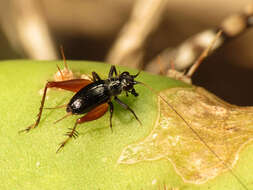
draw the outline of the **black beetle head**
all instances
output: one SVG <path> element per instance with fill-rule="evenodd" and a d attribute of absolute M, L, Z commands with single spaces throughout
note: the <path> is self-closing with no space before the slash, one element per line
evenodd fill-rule
<path fill-rule="evenodd" d="M 139 75 L 140 72 L 139 72 L 135 75 L 130 75 L 130 73 L 126 71 L 122 73 L 121 73 L 119 77 L 119 79 L 122 85 L 124 91 L 131 92 L 134 96 L 138 96 L 139 95 L 135 92 L 134 85 L 139 83 L 136 80 L 135 82 L 135 78 Z"/>

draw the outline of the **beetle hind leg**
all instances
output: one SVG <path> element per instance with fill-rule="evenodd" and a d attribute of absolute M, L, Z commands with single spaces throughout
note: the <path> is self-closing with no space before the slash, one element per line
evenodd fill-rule
<path fill-rule="evenodd" d="M 69 128 L 70 131 L 65 134 L 67 136 L 75 138 L 74 139 L 78 137 L 79 135 L 79 133 L 76 129 L 76 127 L 72 128 Z"/>
<path fill-rule="evenodd" d="M 101 117 L 107 112 L 108 108 L 109 105 L 106 103 L 103 104 L 98 106 L 92 110 L 82 117 L 76 120 L 76 122 L 73 128 L 70 128 L 70 131 L 65 134 L 67 136 L 67 140 L 66 138 L 62 143 L 60 143 L 59 149 L 58 147 L 57 153 L 62 149 L 71 138 L 75 138 L 74 139 L 78 137 L 78 133 L 76 129 L 79 124 L 86 122 L 95 120 Z"/>
<path fill-rule="evenodd" d="M 73 128 L 68 128 L 71 130 L 64 135 L 68 136 L 67 139 L 66 139 L 61 143 L 60 144 L 60 145 L 56 152 L 57 153 L 61 150 L 72 137 L 75 139 L 77 138 L 79 134 L 77 130 L 76 129 L 78 122 L 76 122 Z"/>
<path fill-rule="evenodd" d="M 28 133 L 29 131 L 37 126 L 37 123 L 35 123 L 31 125 L 24 129 L 19 131 L 19 133 L 23 133 L 24 132 Z"/>
<path fill-rule="evenodd" d="M 24 130 L 20 130 L 19 133 L 25 132 L 29 132 L 31 129 L 35 128 L 39 125 L 43 110 L 44 110 L 44 104 L 46 99 L 47 89 L 50 88 L 55 88 L 62 89 L 74 92 L 77 92 L 82 88 L 86 86 L 91 83 L 91 81 L 83 79 L 72 79 L 74 80 L 58 81 L 53 81 L 47 82 L 47 83 L 44 88 L 43 95 L 41 100 L 41 104 L 39 108 L 39 113 L 37 114 L 37 118 L 34 124 L 33 124 L 29 126 L 25 129 Z M 65 105 L 61 106 L 58 107 L 64 107 Z M 57 106 L 56 108 L 58 108 Z"/>

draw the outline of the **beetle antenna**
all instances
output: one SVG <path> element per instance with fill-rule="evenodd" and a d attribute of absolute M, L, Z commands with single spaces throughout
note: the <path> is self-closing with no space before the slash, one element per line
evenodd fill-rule
<path fill-rule="evenodd" d="M 175 112 L 183 121 L 186 125 L 199 139 L 207 148 L 223 165 L 224 166 L 228 169 L 231 175 L 242 185 L 244 189 L 248 190 L 247 186 L 243 183 L 243 182 L 234 172 L 231 167 L 231 166 L 224 162 L 224 160 L 210 147 L 207 143 L 199 134 L 183 117 L 166 99 L 162 96 L 157 93 L 153 88 L 146 84 L 138 81 L 134 81 L 137 82 L 134 84 L 140 84 L 146 87 L 151 91 L 157 95 L 159 97 Z"/>
<path fill-rule="evenodd" d="M 69 116 L 73 114 L 70 112 L 66 114 L 66 115 L 59 119 L 54 122 L 55 125 L 57 123 Z"/>
<path fill-rule="evenodd" d="M 141 71 L 137 71 L 139 72 L 135 75 L 131 75 L 135 78 L 139 75 Z"/>

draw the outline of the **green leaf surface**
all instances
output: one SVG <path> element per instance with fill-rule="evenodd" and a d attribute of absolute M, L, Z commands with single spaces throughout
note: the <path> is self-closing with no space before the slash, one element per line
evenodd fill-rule
<path fill-rule="evenodd" d="M 0 163 L 1 170 L 0 175 L 0 190 L 6 190 L 13 189 L 17 190 L 21 189 L 32 190 L 40 189 L 47 190 L 119 190 L 133 190 L 160 189 L 165 183 L 167 188 L 182 189 L 243 189 L 236 180 L 227 172 L 206 183 L 199 185 L 184 182 L 182 178 L 178 175 L 170 162 L 164 159 L 153 161 L 147 161 L 129 165 L 125 164 L 118 164 L 118 160 L 124 148 L 131 144 L 146 138 L 152 131 L 158 116 L 157 95 L 143 86 L 135 86 L 139 96 L 135 97 L 131 95 L 127 97 L 123 93 L 119 98 L 133 109 L 142 122 L 141 127 L 130 112 L 113 102 L 115 107 L 113 118 L 113 133 L 109 128 L 109 112 L 98 120 L 82 124 L 78 127 L 79 137 L 69 142 L 62 151 L 56 154 L 59 143 L 66 139 L 64 135 L 73 125 L 78 116 L 69 117 L 56 124 L 52 123 L 66 114 L 66 109 L 44 110 L 41 121 L 38 127 L 28 133 L 19 134 L 18 131 L 24 129 L 35 121 L 42 97 L 41 92 L 48 80 L 52 80 L 56 70 L 56 64 L 62 66 L 63 61 L 2 61 L 0 65 Z M 142 72 L 136 79 L 149 85 L 157 91 L 175 87 L 182 87 L 189 88 L 189 86 L 181 82 L 164 77 L 149 74 Z M 68 61 L 69 66 L 73 71 L 88 74 L 95 70 L 103 79 L 107 77 L 111 65 L 92 62 Z M 50 90 L 44 107 L 53 107 L 68 103 L 73 93 L 60 90 Z M 243 174 L 253 170 L 252 163 L 247 169 L 245 166 L 253 156 L 253 152 L 247 147 L 240 155 L 240 159 L 234 171 L 243 178 Z M 119 67 L 118 70 L 122 72 L 126 70 L 133 74 L 138 71 Z M 248 174 L 247 179 L 252 180 Z M 243 168 L 241 173 L 238 168 Z"/>

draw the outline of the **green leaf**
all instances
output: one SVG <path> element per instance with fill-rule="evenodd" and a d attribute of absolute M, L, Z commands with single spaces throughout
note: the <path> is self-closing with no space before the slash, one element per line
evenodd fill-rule
<path fill-rule="evenodd" d="M 28 133 L 17 133 L 35 121 L 42 97 L 41 92 L 48 80 L 53 80 L 53 75 L 57 72 L 56 63 L 62 68 L 63 61 L 5 61 L 0 63 L 0 163 L 1 167 L 0 178 L 0 190 L 18 189 L 69 190 L 69 189 L 88 190 L 126 190 L 161 189 L 164 185 L 168 188 L 181 189 L 243 189 L 229 172 L 224 172 L 203 184 L 186 183 L 178 171 L 173 167 L 173 163 L 164 158 L 150 160 L 146 159 L 133 164 L 120 163 L 119 159 L 125 148 L 132 144 L 141 142 L 153 132 L 160 113 L 158 95 L 143 86 L 136 86 L 136 91 L 140 93 L 138 97 L 122 95 L 118 97 L 133 109 L 142 122 L 141 127 L 132 114 L 122 108 L 114 102 L 115 108 L 113 118 L 113 133 L 109 126 L 109 112 L 98 120 L 82 124 L 78 127 L 79 137 L 69 142 L 62 151 L 56 154 L 59 143 L 66 139 L 64 135 L 74 124 L 75 120 L 82 116 L 75 116 L 69 117 L 56 124 L 52 123 L 66 114 L 65 109 L 44 110 L 39 126 Z M 181 82 L 164 77 L 148 74 L 142 71 L 137 79 L 151 86 L 156 92 L 177 88 L 189 90 L 195 88 Z M 252 177 L 253 165 L 249 163 L 253 155 L 253 151 L 246 147 L 240 155 L 239 161 L 233 170 L 245 183 L 248 187 L 252 187 Z M 76 73 L 89 74 L 95 70 L 102 78 L 106 79 L 111 65 L 92 62 L 86 62 L 68 61 L 70 68 Z M 46 100 L 45 107 L 53 107 L 67 103 L 74 93 L 51 89 Z M 128 71 L 135 74 L 136 70 L 119 67 L 119 71 Z M 168 101 L 174 99 L 167 94 L 163 94 Z M 183 127 L 182 123 L 177 127 Z M 202 143 L 196 138 L 199 144 Z M 188 129 L 187 133 L 192 133 Z M 187 154 L 192 154 L 189 150 Z"/>

